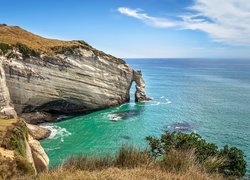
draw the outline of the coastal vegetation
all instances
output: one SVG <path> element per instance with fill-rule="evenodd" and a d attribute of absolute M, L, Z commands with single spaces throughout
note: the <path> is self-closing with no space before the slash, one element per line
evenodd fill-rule
<path fill-rule="evenodd" d="M 50 49 L 53 47 L 58 46 L 71 47 L 69 46 L 79 45 L 80 43 L 72 41 L 64 41 L 53 39 L 44 38 L 40 36 L 31 33 L 17 26 L 9 26 L 5 24 L 0 24 L 0 43 L 2 43 L 15 46 L 18 43 L 22 44 L 26 46 L 35 51 L 39 51 L 44 52 L 49 54 L 53 54 L 53 51 Z"/>
<path fill-rule="evenodd" d="M 7 53 L 9 49 L 10 51 L 12 48 L 13 47 L 8 44 L 4 43 L 0 43 L 0 55 L 3 55 Z"/>
<path fill-rule="evenodd" d="M 17 41 L 16 46 L 22 54 L 24 58 L 29 58 L 31 56 L 37 57 L 41 54 L 40 53 L 30 48 L 24 44 L 23 44 L 19 42 L 18 43 Z"/>
<path fill-rule="evenodd" d="M 207 142 L 197 134 L 193 133 L 189 134 L 181 133 L 174 133 L 164 132 L 160 138 L 150 137 L 145 138 L 149 144 L 149 148 L 145 150 L 141 150 L 130 146 L 122 146 L 116 155 L 94 156 L 89 156 L 81 155 L 73 156 L 64 161 L 61 165 L 46 172 L 41 173 L 36 176 L 25 176 L 24 179 L 80 179 L 230 179 L 235 179 L 244 176 L 246 171 L 246 163 L 243 152 L 239 149 L 234 147 L 229 148 L 227 145 L 220 149 L 214 144 Z"/>
<path fill-rule="evenodd" d="M 25 142 L 27 138 L 28 134 L 28 130 L 23 120 L 21 119 L 17 120 L 13 119 L 10 119 L 0 118 L 0 179 L 8 179 L 22 175 L 30 175 L 35 173 L 33 168 L 31 164 L 27 161 L 26 149 L 26 145 Z"/>
<path fill-rule="evenodd" d="M 34 140 L 35 136 L 27 128 L 26 122 L 32 122 L 36 124 L 50 120 L 38 117 L 39 113 L 49 112 L 53 113 L 60 114 L 66 113 L 71 114 L 79 114 L 115 106 L 129 101 L 129 92 L 132 82 L 136 81 L 136 99 L 141 101 L 148 100 L 145 91 L 145 84 L 140 71 L 136 71 L 131 68 L 122 60 L 95 49 L 83 41 L 63 41 L 44 38 L 28 32 L 16 26 L 9 26 L 2 24 L 0 28 L 0 55 L 5 57 L 1 57 L 2 79 L 1 88 L 3 92 L 0 102 L 3 114 L 16 110 L 11 105 L 11 99 L 21 108 L 17 112 L 18 116 L 35 117 L 22 120 L 0 118 L 0 179 L 104 179 L 223 179 L 244 177 L 246 170 L 246 164 L 243 151 L 235 147 L 224 146 L 220 150 L 215 144 L 206 142 L 202 137 L 194 133 L 189 134 L 164 132 L 161 137 L 146 137 L 148 148 L 143 150 L 132 147 L 122 146 L 116 155 L 91 156 L 81 155 L 73 156 L 67 159 L 59 166 L 48 170 L 49 159 L 38 141 Z M 37 58 L 26 59 L 28 61 L 21 61 L 32 56 Z M 12 92 L 9 96 L 9 89 Z M 18 95 L 11 97 L 11 94 Z M 13 71 L 18 73 L 11 73 Z"/>
<path fill-rule="evenodd" d="M 80 47 L 88 51 L 92 51 L 95 55 L 100 56 L 106 56 L 120 63 L 120 62 L 125 63 L 122 59 L 118 59 L 109 54 L 107 54 L 94 48 L 84 41 L 82 40 L 76 41 L 78 40 L 72 41 L 66 41 L 54 39 L 45 38 L 38 35 L 36 35 L 27 31 L 23 29 L 18 26 L 9 26 L 5 24 L 0 24 L 0 55 L 5 54 L 14 47 L 17 47 L 22 54 L 24 58 L 27 58 L 31 56 L 37 57 L 39 54 L 44 53 L 48 55 L 52 56 L 58 53 L 62 54 L 66 52 L 73 53 L 76 48 Z M 11 54 L 7 57 L 13 57 L 13 54 Z"/>

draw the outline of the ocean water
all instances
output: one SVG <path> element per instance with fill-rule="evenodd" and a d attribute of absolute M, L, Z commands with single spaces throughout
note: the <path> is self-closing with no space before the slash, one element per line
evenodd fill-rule
<path fill-rule="evenodd" d="M 66 158 L 72 155 L 83 153 L 91 155 L 110 153 L 115 153 L 122 144 L 130 144 L 142 148 L 147 146 L 145 139 L 146 136 L 159 136 L 165 130 L 181 129 L 193 131 L 202 135 L 207 141 L 216 143 L 220 148 L 225 144 L 238 147 L 243 150 L 246 156 L 246 160 L 250 165 L 250 60 L 228 59 L 127 59 L 126 61 L 135 69 L 142 71 L 146 84 L 147 95 L 155 100 L 150 102 L 140 103 L 134 103 L 134 95 L 135 87 L 131 88 L 131 102 L 120 106 L 82 116 L 73 117 L 69 117 L 60 122 L 42 125 L 52 130 L 52 134 L 50 138 L 41 142 L 50 159 L 50 167 L 54 166 L 60 163 Z M 248 166 L 248 175 L 250 170 Z"/>

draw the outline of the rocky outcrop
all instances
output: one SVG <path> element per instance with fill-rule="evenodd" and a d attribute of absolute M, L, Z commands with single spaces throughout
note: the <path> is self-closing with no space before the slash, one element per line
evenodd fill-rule
<path fill-rule="evenodd" d="M 34 174 L 37 174 L 37 172 L 35 164 L 32 153 L 32 151 L 27 139 L 26 139 L 25 143 L 26 151 L 26 158 L 27 160 L 31 165 L 34 170 Z"/>
<path fill-rule="evenodd" d="M 142 76 L 141 71 L 133 71 L 133 81 L 135 81 L 136 85 L 135 100 L 137 102 L 149 101 L 152 100 L 152 99 L 146 96 L 145 85 L 145 83 Z"/>
<path fill-rule="evenodd" d="M 84 113 L 117 105 L 129 101 L 129 90 L 133 75 L 133 71 L 126 63 L 120 63 L 104 57 L 97 57 L 92 53 L 79 48 L 74 50 L 76 54 L 62 55 L 58 55 L 54 57 L 44 56 L 40 58 L 18 59 L 12 59 L 12 61 L 4 60 L 4 67 L 6 74 L 6 81 L 9 88 L 10 95 L 16 110 L 18 114 L 37 111 L 61 114 Z"/>
<path fill-rule="evenodd" d="M 35 173 L 48 170 L 49 160 L 40 143 L 31 136 L 28 131 L 26 124 L 23 120 L 18 118 L 19 119 L 0 119 L 0 164 L 5 163 L 6 169 L 10 169 L 5 179 L 11 179 L 14 175 L 19 174 L 35 174 Z M 0 180 L 1 178 L 1 172 L 0 174 Z M 5 171 L 1 171 L 2 173 Z"/>
<path fill-rule="evenodd" d="M 30 136 L 29 137 L 28 143 L 29 145 L 31 150 L 32 156 L 36 170 L 38 173 L 44 171 L 48 171 L 49 159 L 47 155 L 44 150 L 40 144 L 40 142 L 32 138 L 34 137 Z"/>
<path fill-rule="evenodd" d="M 25 40 L 26 45 L 18 43 L 10 48 L 6 45 L 4 50 L 0 51 L 1 65 L 1 92 L 5 92 L 6 96 L 0 98 L 6 102 L 0 102 L 2 112 L 10 112 L 10 114 L 17 112 L 18 116 L 24 113 L 39 112 L 45 112 L 53 114 L 68 114 L 85 113 L 97 110 L 103 109 L 122 104 L 130 100 L 130 88 L 133 81 L 136 81 L 136 101 L 143 101 L 148 100 L 145 93 L 145 84 L 139 71 L 134 71 L 127 63 L 122 60 L 106 54 L 93 48 L 84 42 L 76 41 L 61 43 L 66 46 L 48 46 L 50 47 L 41 46 L 40 49 L 49 49 L 46 51 L 39 51 L 39 45 L 34 46 L 35 50 L 28 47 L 33 41 L 50 44 L 58 44 L 58 40 L 49 40 L 32 34 L 19 28 L 7 26 L 0 26 L 0 33 L 2 27 L 6 31 L 10 30 L 20 31 L 28 37 Z M 30 36 L 32 37 L 30 43 L 26 43 Z M 15 37 L 18 41 L 19 36 Z M 12 111 L 14 106 L 15 111 Z M 8 99 L 11 101 L 6 101 Z"/>
<path fill-rule="evenodd" d="M 37 125 L 27 124 L 26 124 L 29 130 L 29 132 L 32 136 L 33 138 L 37 140 L 41 140 L 49 137 L 51 133 L 51 131 L 47 129 L 41 127 Z"/>

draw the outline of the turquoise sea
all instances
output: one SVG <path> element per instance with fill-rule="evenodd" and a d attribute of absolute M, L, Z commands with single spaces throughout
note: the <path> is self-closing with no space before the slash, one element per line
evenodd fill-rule
<path fill-rule="evenodd" d="M 76 154 L 83 153 L 91 155 L 96 154 L 114 153 L 123 144 L 131 144 L 142 148 L 146 146 L 145 137 L 149 135 L 158 136 L 165 130 L 171 130 L 178 128 L 187 129 L 201 134 L 207 141 L 216 143 L 220 147 L 225 144 L 232 146 L 236 146 L 244 150 L 248 164 L 250 165 L 250 60 L 230 59 L 125 59 L 134 69 L 142 70 L 146 85 L 147 95 L 153 98 L 153 101 L 144 103 L 134 103 L 134 95 L 135 87 L 131 88 L 131 102 L 120 106 L 82 116 L 73 117 L 69 117 L 60 122 L 42 125 L 52 130 L 52 136 L 48 139 L 41 142 L 50 159 L 50 167 L 54 166 L 62 162 L 65 158 Z M 250 174 L 250 169 L 248 166 L 248 174 Z"/>

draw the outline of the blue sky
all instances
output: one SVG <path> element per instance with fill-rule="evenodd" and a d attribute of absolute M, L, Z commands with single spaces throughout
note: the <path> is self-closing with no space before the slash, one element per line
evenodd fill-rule
<path fill-rule="evenodd" d="M 36 34 L 51 38 L 70 40 L 82 39 L 89 43 L 96 48 L 122 58 L 146 57 L 150 58 L 154 57 L 161 58 L 165 57 L 174 58 L 196 57 L 215 58 L 250 58 L 250 0 L 59 0 L 0 0 L 0 23 L 5 23 L 11 25 L 17 25 Z"/>

